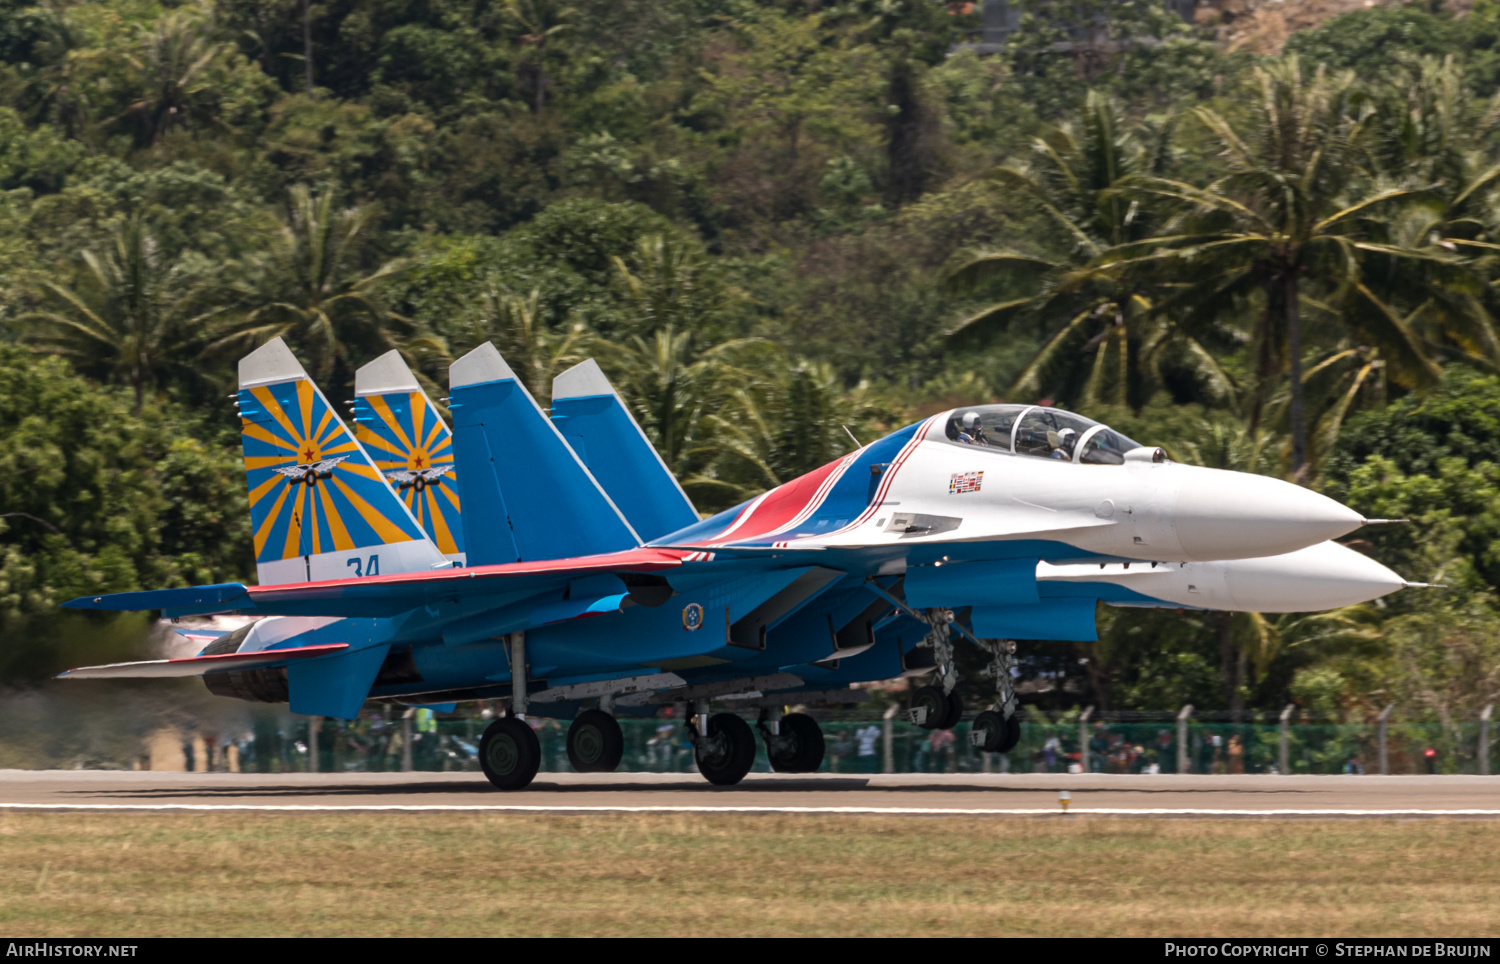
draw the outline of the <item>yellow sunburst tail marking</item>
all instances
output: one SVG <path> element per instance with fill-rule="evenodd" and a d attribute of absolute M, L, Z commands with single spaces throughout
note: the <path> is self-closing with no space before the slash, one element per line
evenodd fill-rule
<path fill-rule="evenodd" d="M 329 403 L 278 338 L 241 361 L 239 404 L 242 426 L 242 444 L 257 562 L 263 584 L 422 570 L 444 565 L 442 554 Z"/>
<path fill-rule="evenodd" d="M 398 354 L 391 352 L 357 372 L 354 423 L 355 436 L 367 450 L 378 454 L 375 464 L 400 495 L 443 555 L 462 564 L 465 557 L 451 430 Z M 443 490 L 443 497 L 434 499 L 434 488 Z"/>

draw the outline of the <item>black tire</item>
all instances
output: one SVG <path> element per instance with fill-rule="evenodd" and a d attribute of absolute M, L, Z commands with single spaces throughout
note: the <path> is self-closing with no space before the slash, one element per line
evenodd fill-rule
<path fill-rule="evenodd" d="M 1017 715 L 1012 715 L 1005 723 L 1005 736 L 996 752 L 1007 753 L 1014 749 L 1019 742 L 1021 735 L 1020 721 Z"/>
<path fill-rule="evenodd" d="M 964 710 L 963 704 L 958 691 L 954 690 L 953 692 L 946 694 L 947 705 L 947 712 L 937 729 L 951 730 L 961 721 Z"/>
<path fill-rule="evenodd" d="M 567 734 L 566 748 L 569 761 L 576 772 L 612 772 L 618 767 L 623 755 L 623 733 L 617 720 L 609 713 L 596 709 L 590 709 L 579 714 L 572 723 Z"/>
<path fill-rule="evenodd" d="M 712 783 L 721 786 L 731 786 L 739 783 L 750 770 L 755 759 L 755 737 L 750 725 L 740 717 L 731 713 L 720 713 L 709 718 L 708 725 L 709 740 L 695 742 L 695 759 L 702 775 Z M 723 749 L 716 753 L 705 752 L 705 747 L 723 742 Z M 713 739 L 721 735 L 725 738 L 721 741 Z"/>
<path fill-rule="evenodd" d="M 479 754 L 482 771 L 495 787 L 502 790 L 520 790 L 530 784 L 538 771 L 541 760 L 540 743 L 533 730 L 525 721 L 512 717 L 505 717 L 494 721 L 485 729 L 480 742 Z"/>
<path fill-rule="evenodd" d="M 972 733 L 984 733 L 982 742 L 976 748 L 982 752 L 1000 752 L 1007 735 L 1006 721 L 999 713 L 991 710 L 987 710 L 978 714 L 972 725 Z"/>
<path fill-rule="evenodd" d="M 916 691 L 912 698 L 911 709 L 927 708 L 926 720 L 918 725 L 925 729 L 932 730 L 939 729 L 950 710 L 948 698 L 939 687 L 925 686 Z"/>
<path fill-rule="evenodd" d="M 790 743 L 781 754 L 771 753 L 771 743 L 767 741 L 768 758 L 775 772 L 793 773 L 816 772 L 821 765 L 825 754 L 825 741 L 819 724 L 809 715 L 802 713 L 793 713 L 783 717 L 781 724 L 783 736 L 790 737 Z"/>

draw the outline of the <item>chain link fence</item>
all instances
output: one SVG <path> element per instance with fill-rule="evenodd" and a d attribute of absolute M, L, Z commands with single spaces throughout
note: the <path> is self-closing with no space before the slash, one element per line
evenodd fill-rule
<path fill-rule="evenodd" d="M 947 731 L 929 731 L 900 720 L 824 720 L 826 752 L 822 773 L 1067 773 L 1176 773 L 1179 761 L 1176 723 L 1086 723 L 1086 748 L 1077 723 L 1022 722 L 1020 743 L 1008 754 L 983 754 L 970 744 L 968 722 Z M 487 719 L 434 719 L 418 712 L 413 719 L 322 720 L 318 728 L 316 769 L 322 772 L 417 771 L 478 771 L 477 750 Z M 1187 730 L 1187 772 L 1202 774 L 1265 774 L 1279 772 L 1281 729 L 1278 725 L 1191 722 Z M 1390 724 L 1388 738 L 1389 771 L 1394 774 L 1480 772 L 1476 755 L 1480 723 L 1447 726 L 1439 724 Z M 1292 725 L 1287 727 L 1289 772 L 1301 774 L 1378 773 L 1377 728 L 1372 725 Z M 303 718 L 266 716 L 239 739 L 204 748 L 213 757 L 209 769 L 227 769 L 232 756 L 238 769 L 262 773 L 309 770 L 309 723 Z M 620 719 L 625 742 L 622 772 L 695 773 L 688 725 L 672 719 Z M 532 719 L 542 748 L 542 772 L 571 772 L 566 753 L 567 720 Z M 770 771 L 762 745 L 753 771 Z M 1493 740 L 1489 773 L 1500 769 Z"/>

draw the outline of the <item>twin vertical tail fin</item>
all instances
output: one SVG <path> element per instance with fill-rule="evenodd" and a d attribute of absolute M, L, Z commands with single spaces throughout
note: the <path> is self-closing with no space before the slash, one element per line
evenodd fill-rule
<path fill-rule="evenodd" d="M 456 361 L 449 370 L 455 453 L 463 485 L 465 544 L 470 565 L 554 559 L 624 550 L 642 544 L 638 534 L 491 344 L 485 343 Z"/>
<path fill-rule="evenodd" d="M 451 431 L 398 352 L 393 350 L 359 369 L 356 374 L 354 415 L 355 435 L 441 553 L 460 566 L 466 562 L 458 482 L 456 475 Z"/>
<path fill-rule="evenodd" d="M 238 403 L 259 583 L 280 584 L 428 570 L 449 565 L 407 506 L 398 497 L 363 446 L 353 436 L 279 337 L 240 360 Z"/>
<path fill-rule="evenodd" d="M 553 382 L 551 420 L 640 537 L 649 542 L 697 523 L 700 519 L 693 505 L 596 362 L 590 358 L 557 376 Z"/>

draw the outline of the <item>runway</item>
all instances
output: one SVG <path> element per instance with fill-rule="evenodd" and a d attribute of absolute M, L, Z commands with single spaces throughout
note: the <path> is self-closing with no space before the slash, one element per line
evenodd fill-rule
<path fill-rule="evenodd" d="M 971 774 L 811 775 L 753 774 L 735 788 L 716 788 L 694 774 L 541 774 L 527 791 L 498 793 L 478 773 L 414 773 L 262 774 L 0 770 L 0 810 L 204 811 L 227 810 L 302 811 L 423 811 L 840 813 L 844 814 L 1062 816 L 1061 792 L 1068 792 L 1068 815 L 1192 817 L 1500 817 L 1500 776 L 1243 776 Z"/>

